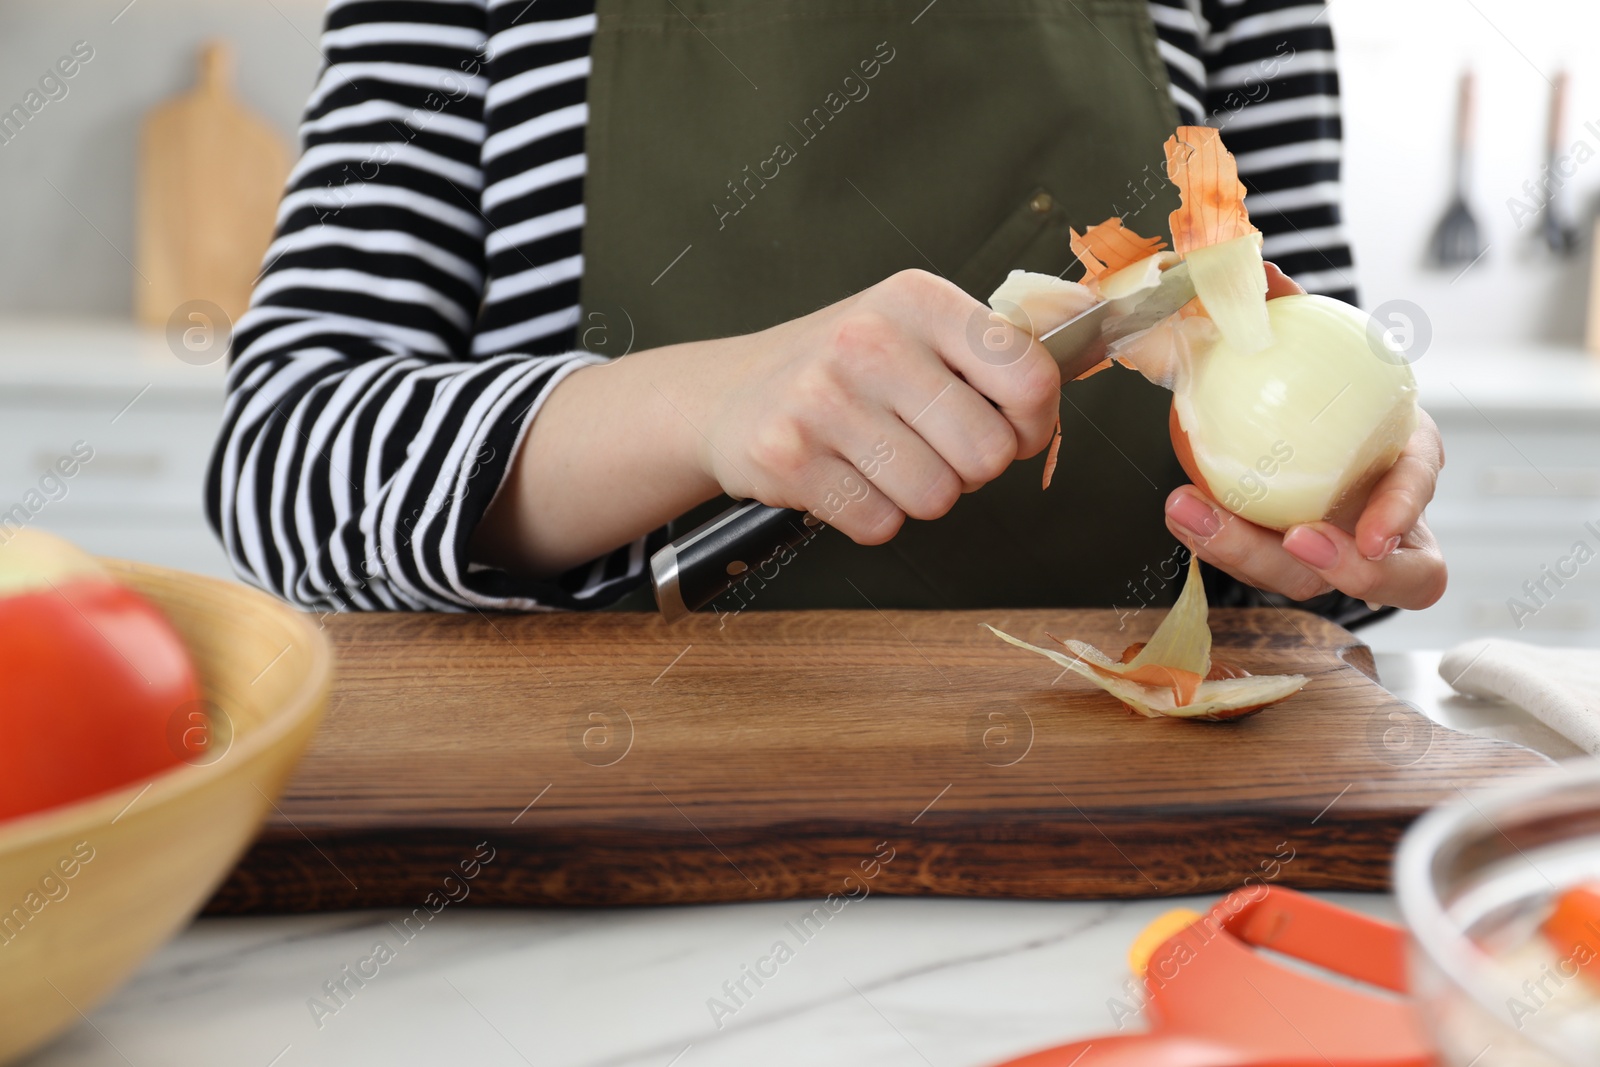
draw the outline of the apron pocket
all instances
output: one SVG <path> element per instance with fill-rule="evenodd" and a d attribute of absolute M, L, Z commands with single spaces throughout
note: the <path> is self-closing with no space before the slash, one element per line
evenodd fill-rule
<path fill-rule="evenodd" d="M 977 300 L 985 301 L 1011 270 L 1022 269 L 1051 274 L 1062 274 L 1075 260 L 1070 248 L 1069 224 L 1065 210 L 1058 199 L 1043 186 L 1036 188 L 1011 210 L 1006 218 L 983 243 L 978 250 L 950 279 Z"/>

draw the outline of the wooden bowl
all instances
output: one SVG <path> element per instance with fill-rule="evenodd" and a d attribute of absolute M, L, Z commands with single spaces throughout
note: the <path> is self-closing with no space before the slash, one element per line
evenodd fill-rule
<path fill-rule="evenodd" d="M 162 608 L 190 649 L 215 724 L 206 755 L 123 789 L 0 823 L 0 1063 L 14 1060 L 76 1022 L 196 914 L 249 845 L 305 748 L 323 712 L 330 684 L 332 655 L 324 636 L 308 617 L 248 587 L 146 565 L 107 561 L 117 576 Z"/>

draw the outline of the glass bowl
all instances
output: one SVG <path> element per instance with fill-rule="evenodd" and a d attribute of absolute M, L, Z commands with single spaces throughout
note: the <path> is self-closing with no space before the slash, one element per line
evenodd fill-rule
<path fill-rule="evenodd" d="M 1438 1043 L 1443 1067 L 1593 1067 L 1600 1062 L 1600 984 L 1577 972 L 1581 959 L 1563 958 L 1538 931 L 1561 891 L 1583 883 L 1600 883 L 1600 759 L 1566 763 L 1512 786 L 1468 794 L 1425 815 L 1404 836 L 1395 861 L 1395 887 L 1402 916 L 1412 935 L 1411 981 L 1425 1019 Z M 1590 948 L 1600 956 L 1600 932 Z"/>

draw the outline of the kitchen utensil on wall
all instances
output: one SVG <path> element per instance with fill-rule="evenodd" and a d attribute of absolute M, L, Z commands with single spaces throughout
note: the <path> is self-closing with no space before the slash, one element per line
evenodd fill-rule
<path fill-rule="evenodd" d="M 137 205 L 137 273 L 134 279 L 136 319 L 149 326 L 165 326 L 178 308 L 192 301 L 209 301 L 232 321 L 242 314 L 272 235 L 278 200 L 290 168 L 289 152 L 278 131 L 243 108 L 231 91 L 231 54 L 223 42 L 211 41 L 200 50 L 196 88 L 154 108 L 144 122 L 139 149 Z"/>
<path fill-rule="evenodd" d="M 1430 261 L 1442 268 L 1464 267 L 1481 257 L 1486 251 L 1480 226 L 1468 203 L 1468 180 L 1471 163 L 1474 117 L 1474 74 L 1469 70 L 1462 74 L 1459 87 L 1455 147 L 1455 186 L 1452 200 L 1434 233 L 1430 245 Z"/>
<path fill-rule="evenodd" d="M 1600 356 L 1600 220 L 1596 220 L 1594 231 L 1591 255 L 1586 336 L 1586 348 L 1593 355 Z"/>
<path fill-rule="evenodd" d="M 1547 129 L 1547 146 L 1544 179 L 1546 186 L 1546 200 L 1541 216 L 1540 237 L 1550 251 L 1560 256 L 1570 256 L 1577 248 L 1578 234 L 1567 210 L 1563 189 L 1567 176 L 1558 172 L 1558 165 L 1563 160 L 1562 143 L 1568 94 L 1569 75 L 1564 71 L 1557 74 L 1552 89 Z"/>

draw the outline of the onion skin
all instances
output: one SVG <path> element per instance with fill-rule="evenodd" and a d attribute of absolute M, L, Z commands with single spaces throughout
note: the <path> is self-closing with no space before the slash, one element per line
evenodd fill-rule
<path fill-rule="evenodd" d="M 1243 707 L 1232 707 L 1205 715 L 1187 715 L 1181 707 L 1176 707 L 1165 715 L 1169 718 L 1187 718 L 1198 723 L 1229 723 L 1240 718 L 1247 718 L 1279 702 L 1267 700 L 1266 704 L 1247 704 Z M 1205 681 L 1220 681 L 1226 678 L 1251 678 L 1251 673 L 1241 667 L 1214 659 L 1206 675 Z M 1127 648 L 1122 649 L 1122 662 L 1131 662 L 1144 646 L 1144 641 L 1136 641 Z M 1144 713 L 1124 700 L 1121 704 L 1136 715 Z"/>
<path fill-rule="evenodd" d="M 1212 656 L 1212 637 L 1207 621 L 1208 611 L 1198 556 L 1191 556 L 1182 592 L 1149 640 L 1128 645 L 1116 662 L 1096 647 L 1079 641 L 1054 638 L 1061 650 L 1038 647 L 989 626 L 990 632 L 1010 644 L 1042 656 L 1098 686 L 1132 712 L 1145 717 L 1165 717 L 1205 721 L 1228 721 L 1244 717 L 1294 695 L 1309 681 L 1302 675 L 1255 676 L 1234 664 L 1219 661 Z"/>
<path fill-rule="evenodd" d="M 1398 358 L 1384 359 L 1369 342 L 1366 315 L 1345 303 L 1320 296 L 1298 295 L 1269 300 L 1275 343 L 1259 353 L 1245 354 L 1222 341 L 1194 355 L 1175 383 L 1169 430 L 1176 456 L 1195 486 L 1225 509 L 1253 523 L 1278 531 L 1325 519 L 1344 525 L 1358 515 L 1373 484 L 1393 465 L 1416 426 L 1416 385 L 1408 365 Z"/>
<path fill-rule="evenodd" d="M 1212 681 L 1226 679 L 1251 677 L 1251 672 L 1232 664 L 1212 657 L 1210 669 L 1203 679 Z M 1129 664 L 1148 643 L 1142 641 L 1133 643 L 1125 648 L 1119 660 L 1123 664 Z"/>
<path fill-rule="evenodd" d="M 1187 717 L 1199 721 L 1225 722 L 1240 719 L 1257 713 L 1276 702 L 1267 702 L 1200 716 L 1185 716 L 1177 708 L 1169 717 Z M 1213 658 L 1204 680 L 1209 681 L 1252 677 L 1251 672 L 1233 664 Z M 1125 664 L 1131 662 L 1145 646 L 1146 642 L 1137 642 L 1127 646 L 1119 660 Z M 1138 715 L 1139 710 L 1123 701 L 1123 707 Z"/>
<path fill-rule="evenodd" d="M 1183 715 L 1181 708 L 1169 713 L 1169 717 L 1188 718 L 1198 721 L 1225 722 L 1235 721 L 1258 713 L 1278 701 L 1263 703 L 1219 711 L 1203 716 Z M 1252 677 L 1251 672 L 1233 664 L 1212 658 L 1210 670 L 1204 678 L 1208 681 Z M 1123 663 L 1130 662 L 1144 646 L 1145 642 L 1137 642 L 1125 649 L 1121 659 Z M 1131 712 L 1138 713 L 1138 709 L 1124 702 L 1123 706 Z"/>

